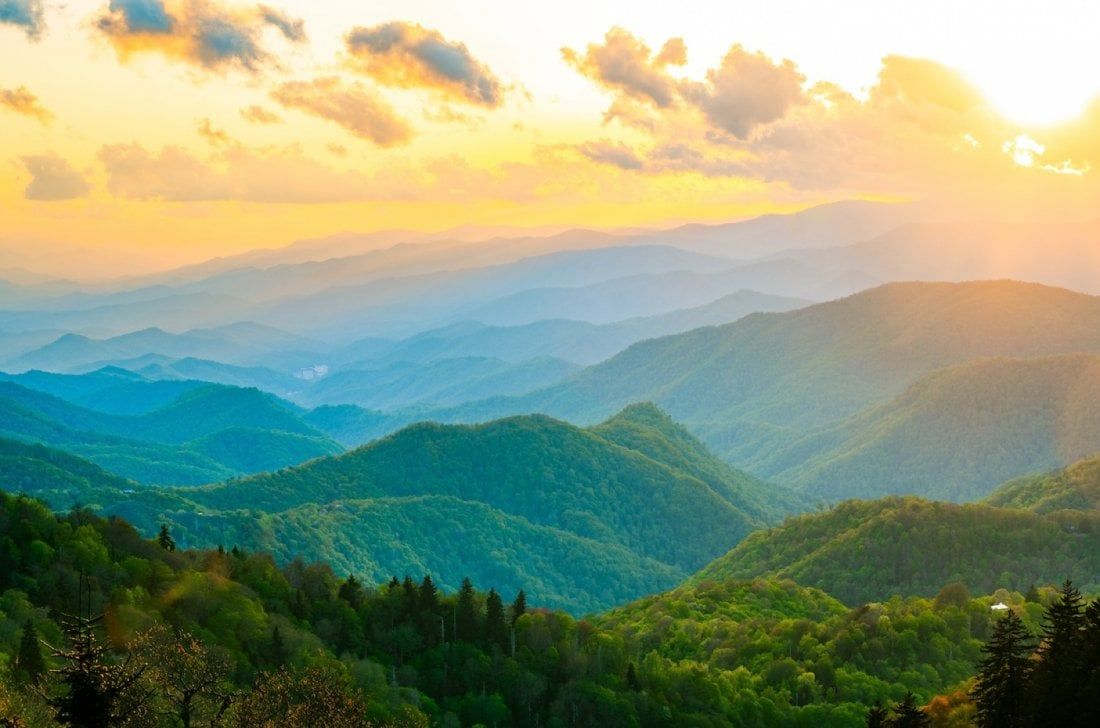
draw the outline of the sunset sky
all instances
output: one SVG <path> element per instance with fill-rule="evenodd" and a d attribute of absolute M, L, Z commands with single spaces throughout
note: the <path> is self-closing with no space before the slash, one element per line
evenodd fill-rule
<path fill-rule="evenodd" d="M 718 2 L 340 1 L 272 0 L 267 4 L 207 0 L 0 0 L 0 200 L 0 252 L 15 253 L 51 241 L 131 254 L 135 270 L 181 263 L 348 230 L 440 229 L 463 224 L 525 226 L 628 226 L 728 220 L 843 198 L 932 199 L 982 217 L 1093 217 L 1100 194 L 1100 4 L 1085 0 L 1034 2 L 825 2 L 785 0 Z"/>

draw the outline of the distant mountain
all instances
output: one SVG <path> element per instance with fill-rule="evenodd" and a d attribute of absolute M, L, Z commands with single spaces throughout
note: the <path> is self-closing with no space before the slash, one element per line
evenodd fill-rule
<path fill-rule="evenodd" d="M 876 497 L 888 494 L 912 494 L 941 500 L 968 501 L 984 497 L 998 483 L 1019 474 L 1046 471 L 1100 451 L 1100 356 L 1079 354 L 1048 358 L 978 360 L 933 373 L 918 381 L 894 400 L 778 449 L 766 449 L 749 462 L 753 471 L 812 496 L 830 501 L 853 497 Z"/>
<path fill-rule="evenodd" d="M 827 250 L 788 251 L 783 255 L 793 257 L 823 272 L 858 270 L 882 280 L 956 281 L 982 279 L 1023 279 L 1100 295 L 1100 219 L 1087 222 L 1045 223 L 952 222 L 901 224 L 879 235 L 852 239 L 852 243 Z"/>
<path fill-rule="evenodd" d="M 118 366 L 133 367 L 136 372 L 149 379 L 156 380 L 193 380 L 246 388 L 256 388 L 284 398 L 304 388 L 307 384 L 291 374 L 260 366 L 237 366 L 220 362 L 188 357 L 154 363 L 136 362 L 121 362 Z"/>
<path fill-rule="evenodd" d="M 1015 479 L 999 487 L 984 500 L 987 504 L 1011 508 L 1021 508 L 1044 514 L 1063 510 L 1100 511 L 1100 456 L 1079 461 L 1060 471 Z"/>
<path fill-rule="evenodd" d="M 353 404 L 372 409 L 392 410 L 418 406 L 450 406 L 473 400 L 497 396 L 521 394 L 559 382 L 579 370 L 580 366 L 563 360 L 546 357 L 513 364 L 497 359 L 482 357 L 440 358 L 426 363 L 400 362 L 379 369 L 339 371 L 316 381 L 293 396 L 295 401 L 306 406 Z"/>
<path fill-rule="evenodd" d="M 726 467 L 651 406 L 629 410 L 597 429 L 585 430 L 541 416 L 513 418 L 476 427 L 419 424 L 345 455 L 320 459 L 296 468 L 217 485 L 166 490 L 130 486 L 128 494 L 107 486 L 97 493 L 79 490 L 82 503 L 122 514 L 150 532 L 166 520 L 185 544 L 233 542 L 249 548 L 269 548 L 286 557 L 314 554 L 344 569 L 380 580 L 393 573 L 429 571 L 446 585 L 458 584 L 463 576 L 495 574 L 504 588 L 517 588 L 525 576 L 544 592 L 539 596 L 575 610 L 592 609 L 673 585 L 754 530 L 799 506 L 798 497 Z M 55 508 L 71 505 L 60 488 L 43 483 Z"/>
<path fill-rule="evenodd" d="M 143 376 L 124 369 L 109 367 L 81 375 L 70 375 L 34 370 L 16 375 L 0 373 L 0 380 L 14 383 L 26 388 L 49 394 L 84 408 L 115 415 L 136 415 L 143 414 L 168 404 L 187 392 L 204 385 L 201 381 L 187 380 L 153 382 Z"/>
<path fill-rule="evenodd" d="M 288 404 L 259 391 L 209 385 L 191 388 L 169 403 L 141 414 L 118 415 L 87 409 L 55 397 L 10 383 L 0 383 L 0 437 L 40 443 L 73 452 L 115 472 L 138 481 L 170 485 L 197 484 L 297 464 L 309 459 L 342 451 L 340 446 L 301 419 L 301 413 Z M 144 383 L 158 392 L 162 383 Z"/>
<path fill-rule="evenodd" d="M 480 356 L 492 357 L 516 363 L 535 358 L 548 356 L 582 364 L 593 364 L 608 358 L 639 341 L 707 326 L 729 323 L 755 312 L 784 311 L 811 305 L 809 300 L 766 295 L 744 289 L 699 306 L 647 317 L 637 317 L 602 325 L 567 319 L 545 319 L 517 326 L 490 326 L 474 322 L 464 322 L 428 331 L 398 342 L 371 340 L 355 343 L 336 356 L 345 360 L 384 361 L 426 361 L 441 358 Z"/>
<path fill-rule="evenodd" d="M 886 600 L 895 594 L 934 596 L 946 582 L 961 581 L 975 592 L 991 593 L 1000 587 L 1025 592 L 1030 585 L 1058 583 L 1071 574 L 1079 587 L 1088 592 L 1100 588 L 1100 515 L 1091 513 L 1045 515 L 978 504 L 957 505 L 894 497 L 876 501 L 847 501 L 826 512 L 795 517 L 774 528 L 754 533 L 730 552 L 702 570 L 694 581 L 767 576 L 793 579 L 800 584 L 817 587 L 851 605 Z"/>
<path fill-rule="evenodd" d="M 733 323 L 638 343 L 603 363 L 584 370 L 563 383 L 523 397 L 475 403 L 432 415 L 448 421 L 477 421 L 511 413 L 539 411 L 581 423 L 598 421 L 634 401 L 653 401 L 736 465 L 750 461 L 762 443 L 791 442 L 813 429 L 835 423 L 902 394 L 914 380 L 937 369 L 987 356 L 1035 357 L 1077 352 L 1100 352 L 1100 298 L 1032 284 L 1009 282 L 892 284 L 838 300 L 785 313 L 755 314 Z"/>
<path fill-rule="evenodd" d="M 260 358 L 265 353 L 279 350 L 321 348 L 319 343 L 272 328 L 251 323 L 241 323 L 208 330 L 197 329 L 180 334 L 173 334 L 156 327 L 99 340 L 75 334 L 66 334 L 47 345 L 3 363 L 4 367 L 12 372 L 33 369 L 62 372 L 85 368 L 90 365 L 101 366 L 105 362 L 118 362 L 152 354 L 175 359 L 211 359 L 230 362 L 237 362 Z"/>

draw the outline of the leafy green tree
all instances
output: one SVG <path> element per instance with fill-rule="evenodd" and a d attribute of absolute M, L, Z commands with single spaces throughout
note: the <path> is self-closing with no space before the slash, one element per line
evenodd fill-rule
<path fill-rule="evenodd" d="M 170 532 L 168 524 L 162 524 L 158 533 L 157 542 L 165 551 L 174 552 L 177 547 L 175 541 Z"/>
<path fill-rule="evenodd" d="M 28 619 L 25 623 L 20 641 L 16 663 L 16 676 L 19 681 L 27 683 L 36 683 L 46 671 L 46 666 L 42 653 L 40 637 L 32 620 Z"/>
<path fill-rule="evenodd" d="M 1029 713 L 1033 720 L 1040 720 L 1050 725 L 1067 726 L 1077 725 L 1080 718 L 1079 702 L 1082 672 L 1084 614 L 1081 594 L 1068 579 L 1063 585 L 1057 599 L 1045 609 L 1042 635 L 1036 654 L 1037 658 L 1031 682 Z"/>
<path fill-rule="evenodd" d="M 991 638 L 983 648 L 984 657 L 980 663 L 977 677 L 971 695 L 977 707 L 977 723 L 984 728 L 1013 728 L 1026 725 L 1024 709 L 1031 671 L 1029 656 L 1033 647 L 1031 637 L 1022 621 L 1014 611 L 1009 610 L 1007 614 L 996 622 Z"/>
<path fill-rule="evenodd" d="M 511 626 L 514 627 L 519 618 L 523 616 L 527 610 L 527 606 L 526 595 L 523 589 L 520 589 L 511 606 Z"/>

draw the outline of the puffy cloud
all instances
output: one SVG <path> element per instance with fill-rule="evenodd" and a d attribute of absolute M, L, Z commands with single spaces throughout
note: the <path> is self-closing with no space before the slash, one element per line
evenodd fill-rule
<path fill-rule="evenodd" d="M 43 18 L 43 0 L 0 0 L 0 25 L 12 25 L 20 28 L 33 40 L 40 37 L 45 28 Z"/>
<path fill-rule="evenodd" d="M 411 131 L 408 125 L 389 104 L 360 84 L 348 84 L 335 77 L 326 77 L 308 81 L 296 81 L 283 83 L 272 91 L 273 98 L 285 107 L 294 108 L 331 121 L 343 127 L 358 137 L 369 140 L 380 146 L 387 147 L 407 143 L 411 137 Z"/>
<path fill-rule="evenodd" d="M 584 143 L 578 147 L 578 151 L 587 158 L 597 162 L 609 164 L 626 170 L 638 170 L 644 168 L 644 162 L 631 148 L 624 144 L 604 139 L 598 141 Z"/>
<path fill-rule="evenodd" d="M 25 199 L 39 201 L 59 201 L 75 199 L 87 196 L 90 191 L 90 186 L 85 177 L 62 158 L 52 155 L 24 156 L 22 161 L 27 171 L 31 176 L 31 180 L 25 191 Z"/>
<path fill-rule="evenodd" d="M 430 88 L 453 99 L 492 108 L 503 104 L 504 90 L 501 83 L 489 68 L 472 56 L 465 44 L 447 40 L 438 32 L 413 23 L 390 22 L 378 26 L 353 28 L 345 39 L 353 68 L 382 84 L 402 88 Z"/>
<path fill-rule="evenodd" d="M 50 123 L 55 116 L 40 103 L 37 97 L 24 87 L 13 89 L 0 89 L 0 106 L 16 113 L 36 119 L 43 123 Z"/>
<path fill-rule="evenodd" d="M 253 105 L 239 110 L 243 119 L 255 124 L 274 124 L 282 121 L 281 117 L 259 105 Z"/>
<path fill-rule="evenodd" d="M 685 83 L 683 91 L 685 97 L 700 108 L 712 125 L 739 138 L 746 138 L 756 127 L 782 118 L 790 107 L 803 101 L 803 86 L 805 78 L 788 59 L 777 65 L 761 53 L 749 53 L 739 45 L 734 45 L 724 58 L 719 68 L 708 71 L 706 84 Z"/>
<path fill-rule="evenodd" d="M 684 65 L 687 59 L 686 47 L 682 39 L 675 38 L 668 41 L 655 56 L 646 44 L 622 28 L 612 28 L 605 36 L 603 44 L 590 44 L 583 56 L 568 48 L 562 48 L 563 59 L 581 73 L 604 87 L 616 90 L 636 99 L 644 99 L 662 108 L 672 106 L 677 96 L 677 81 L 666 72 L 669 65 Z"/>
<path fill-rule="evenodd" d="M 297 43 L 306 40 L 303 23 L 267 6 L 245 8 L 223 7 L 207 0 L 112 0 L 96 21 L 96 25 L 122 57 L 141 52 L 153 52 L 180 59 L 207 70 L 223 71 L 232 68 L 256 73 L 264 67 L 277 65 L 275 56 L 266 49 L 263 36 L 266 28 L 274 28 L 289 41 Z"/>

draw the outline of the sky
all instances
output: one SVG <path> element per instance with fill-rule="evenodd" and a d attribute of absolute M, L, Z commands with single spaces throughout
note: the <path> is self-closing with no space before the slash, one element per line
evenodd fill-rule
<path fill-rule="evenodd" d="M 928 200 L 979 218 L 1093 218 L 1100 171 L 1100 4 L 1086 0 L 866 2 L 792 0 L 701 2 L 362 1 L 274 0 L 262 4 L 213 0 L 0 0 L 0 183 L 0 269 L 67 245 L 98 251 L 104 271 L 138 272 L 343 232 L 394 229 L 437 230 L 459 225 L 591 227 L 662 226 L 691 221 L 726 221 L 841 199 Z"/>

